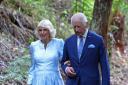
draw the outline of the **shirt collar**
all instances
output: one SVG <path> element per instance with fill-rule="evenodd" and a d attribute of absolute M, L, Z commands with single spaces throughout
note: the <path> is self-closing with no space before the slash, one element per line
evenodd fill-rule
<path fill-rule="evenodd" d="M 85 39 L 87 36 L 88 30 L 87 28 L 83 36 Z"/>

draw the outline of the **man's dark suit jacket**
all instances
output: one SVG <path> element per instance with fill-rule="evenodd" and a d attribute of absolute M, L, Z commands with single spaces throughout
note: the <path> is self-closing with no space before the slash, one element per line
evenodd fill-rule
<path fill-rule="evenodd" d="M 93 32 L 89 31 L 88 32 L 84 46 L 80 60 L 78 57 L 77 50 L 77 36 L 75 35 L 73 35 L 66 40 L 65 43 L 64 47 L 63 56 L 61 63 L 62 68 L 65 72 L 65 69 L 67 66 L 68 65 L 64 63 L 69 60 L 76 73 L 76 76 L 74 77 L 67 77 L 66 85 L 110 85 L 110 72 L 108 60 L 108 57 L 105 46 L 104 45 L 103 38 L 99 35 Z"/>

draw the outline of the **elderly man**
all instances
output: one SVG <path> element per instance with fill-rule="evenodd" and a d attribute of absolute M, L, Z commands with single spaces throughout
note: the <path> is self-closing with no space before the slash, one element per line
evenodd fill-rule
<path fill-rule="evenodd" d="M 73 27 L 75 34 L 68 38 L 65 42 L 63 54 L 63 57 L 61 63 L 63 69 L 67 76 L 66 85 L 110 85 L 110 72 L 108 60 L 108 56 L 104 45 L 103 38 L 99 35 L 91 31 L 89 31 L 88 26 L 88 22 L 86 16 L 82 13 L 75 13 L 71 18 L 71 23 Z M 99 70 L 101 70 L 101 74 L 100 76 Z M 69 60 L 70 64 L 66 62 L 68 62 Z"/>

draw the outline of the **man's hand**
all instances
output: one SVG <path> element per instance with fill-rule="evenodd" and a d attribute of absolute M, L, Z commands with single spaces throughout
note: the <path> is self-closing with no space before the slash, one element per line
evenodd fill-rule
<path fill-rule="evenodd" d="M 65 71 L 68 76 L 72 77 L 76 76 L 76 74 L 73 68 L 74 67 L 66 67 Z"/>

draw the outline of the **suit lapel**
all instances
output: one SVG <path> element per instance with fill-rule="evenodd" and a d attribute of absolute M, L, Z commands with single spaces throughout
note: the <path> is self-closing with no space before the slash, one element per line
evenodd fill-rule
<path fill-rule="evenodd" d="M 72 43 L 74 50 L 73 48 L 74 52 L 74 59 L 77 61 L 79 61 L 77 49 L 77 37 L 78 36 L 74 35 L 74 38 L 72 42 L 75 42 L 73 43 Z"/>
<path fill-rule="evenodd" d="M 90 40 L 91 36 L 89 30 L 87 36 L 88 37 L 86 37 L 84 46 L 82 52 L 82 53 L 81 57 L 80 62 L 83 58 L 84 60 L 88 51 L 88 43 L 89 45 L 91 38 Z"/>

